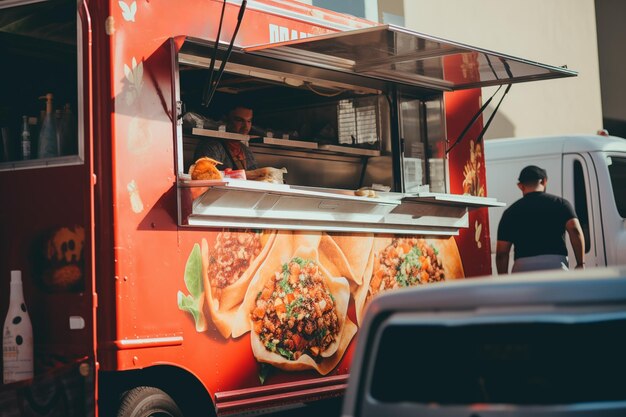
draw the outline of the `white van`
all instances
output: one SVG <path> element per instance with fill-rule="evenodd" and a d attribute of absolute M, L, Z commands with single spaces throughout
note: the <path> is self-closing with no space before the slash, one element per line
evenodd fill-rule
<path fill-rule="evenodd" d="M 566 198 L 574 207 L 581 223 L 585 237 L 585 261 L 587 267 L 626 264 L 626 140 L 616 137 L 595 135 L 573 135 L 529 138 L 495 139 L 485 141 L 485 151 L 488 195 L 510 205 L 522 196 L 516 185 L 518 176 L 523 166 L 536 165 L 546 169 L 548 177 L 547 192 Z M 495 274 L 495 252 L 498 225 L 502 214 L 506 207 L 489 208 L 489 218 L 493 273 Z M 575 259 L 567 238 L 570 265 L 572 268 Z"/>
<path fill-rule="evenodd" d="M 622 380 L 626 371 L 625 340 L 616 336 L 626 331 L 626 267 L 569 271 L 527 272 L 501 279 L 487 277 L 438 283 L 385 292 L 371 300 L 360 328 L 341 416 L 346 417 L 523 417 L 622 417 L 626 415 L 626 391 Z"/>

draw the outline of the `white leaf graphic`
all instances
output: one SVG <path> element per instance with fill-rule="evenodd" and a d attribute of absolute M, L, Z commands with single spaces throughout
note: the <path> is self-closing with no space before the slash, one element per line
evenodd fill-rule
<path fill-rule="evenodd" d="M 124 64 L 124 75 L 125 75 L 127 80 L 132 82 L 133 72 L 128 65 Z"/>
<path fill-rule="evenodd" d="M 133 80 L 133 74 L 131 69 L 128 65 L 124 64 L 124 70 L 125 76 L 132 84 Z"/>
<path fill-rule="evenodd" d="M 135 86 L 139 93 L 140 89 L 141 90 L 143 82 L 143 62 L 140 62 L 136 67 L 134 71 L 134 74 Z"/>
<path fill-rule="evenodd" d="M 479 224 L 477 220 L 475 223 L 475 239 L 478 248 L 482 248 L 481 236 L 482 232 L 482 224 Z"/>
<path fill-rule="evenodd" d="M 119 0 L 121 1 L 118 2 L 121 8 L 123 13 L 126 14 L 130 13 L 130 9 L 128 5 L 123 1 Z"/>
<path fill-rule="evenodd" d="M 140 213 L 143 211 L 144 207 L 136 182 L 133 180 L 127 184 L 127 191 L 128 189 L 131 204 L 131 208 L 134 213 Z"/>
<path fill-rule="evenodd" d="M 126 78 L 129 82 L 129 87 L 126 93 L 127 104 L 132 104 L 135 100 L 141 93 L 143 82 L 143 63 L 141 60 L 138 64 L 135 57 L 132 57 L 130 67 L 126 64 L 124 64 L 124 70 Z"/>
<path fill-rule="evenodd" d="M 479 224 L 477 220 L 475 223 L 475 240 L 478 242 L 480 239 L 482 231 L 482 224 Z"/>
<path fill-rule="evenodd" d="M 122 14 L 125 20 L 128 21 L 134 22 L 135 20 L 135 16 L 137 9 L 136 3 L 134 0 L 130 7 L 123 1 L 120 0 L 118 3 L 119 3 L 120 7 L 122 10 Z"/>

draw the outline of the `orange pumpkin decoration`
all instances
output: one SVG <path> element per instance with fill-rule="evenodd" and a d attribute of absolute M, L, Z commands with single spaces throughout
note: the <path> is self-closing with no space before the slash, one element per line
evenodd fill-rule
<path fill-rule="evenodd" d="M 46 243 L 46 264 L 42 276 L 44 285 L 53 291 L 64 291 L 81 290 L 83 286 L 83 251 L 85 236 L 85 231 L 83 227 L 77 226 L 72 228 L 62 227 L 54 231 Z"/>

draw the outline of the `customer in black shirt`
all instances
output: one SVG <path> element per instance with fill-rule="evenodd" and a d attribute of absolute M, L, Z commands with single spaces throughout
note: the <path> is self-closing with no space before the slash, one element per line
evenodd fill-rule
<path fill-rule="evenodd" d="M 573 208 L 567 200 L 551 194 L 546 193 L 547 175 L 545 169 L 531 165 L 524 168 L 520 173 L 518 186 L 524 196 L 505 210 L 498 226 L 496 256 L 496 266 L 499 274 L 506 274 L 508 270 L 510 248 L 514 245 L 514 261 L 512 272 L 552 269 L 568 269 L 567 250 L 565 243 L 565 230 L 568 234 L 577 263 L 576 268 L 584 268 L 584 237 L 579 221 Z"/>

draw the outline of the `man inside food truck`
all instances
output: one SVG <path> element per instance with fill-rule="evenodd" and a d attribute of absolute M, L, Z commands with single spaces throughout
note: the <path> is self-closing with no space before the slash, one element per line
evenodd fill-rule
<path fill-rule="evenodd" d="M 221 162 L 220 169 L 224 169 L 229 168 L 235 170 L 253 170 L 258 168 L 257 163 L 253 154 L 246 144 L 239 140 L 223 139 L 225 140 L 209 139 L 203 139 L 196 147 L 194 155 L 194 162 L 203 157 L 208 157 Z M 226 121 L 226 131 L 243 135 L 248 135 L 252 126 L 253 111 L 250 105 L 242 103 L 237 103 L 230 108 L 227 114 Z"/>

